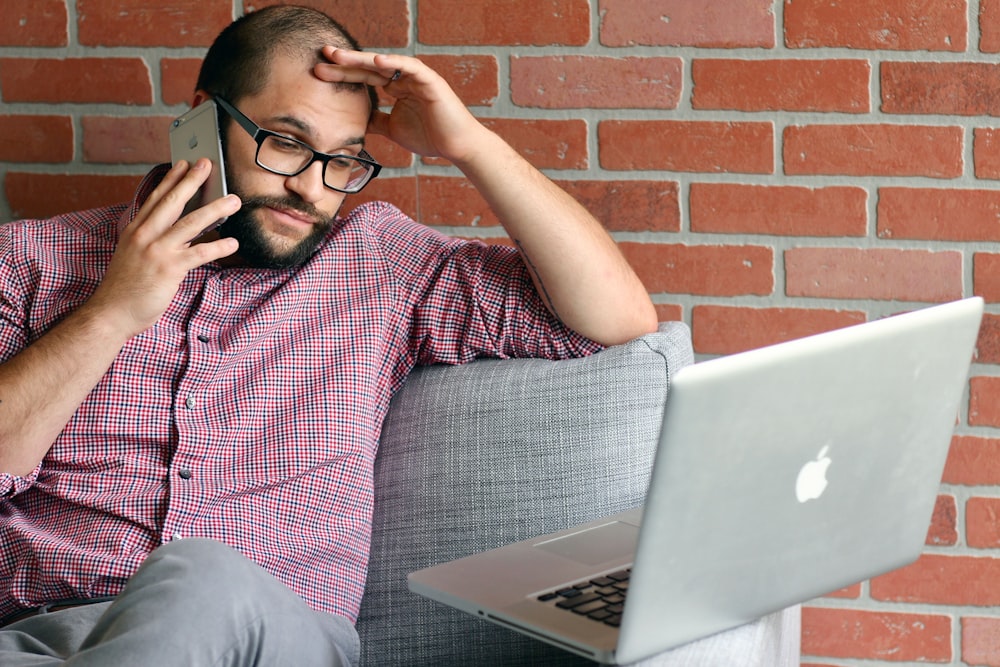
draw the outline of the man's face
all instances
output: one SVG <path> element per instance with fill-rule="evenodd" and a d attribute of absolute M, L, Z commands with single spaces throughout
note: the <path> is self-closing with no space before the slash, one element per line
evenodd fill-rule
<path fill-rule="evenodd" d="M 322 165 L 317 162 L 295 177 L 281 176 L 264 170 L 255 163 L 256 142 L 233 121 L 227 124 L 225 152 L 227 180 L 230 191 L 240 196 L 243 202 L 242 209 L 219 227 L 219 235 L 237 238 L 240 243 L 238 257 L 249 266 L 276 268 L 296 266 L 308 259 L 331 226 L 345 195 L 325 187 L 322 181 Z M 232 101 L 246 115 L 263 128 L 295 138 L 322 152 L 356 154 L 362 149 L 370 109 L 368 97 L 363 91 L 339 89 L 314 77 L 306 61 L 279 56 L 273 63 L 268 82 L 261 93 Z"/>

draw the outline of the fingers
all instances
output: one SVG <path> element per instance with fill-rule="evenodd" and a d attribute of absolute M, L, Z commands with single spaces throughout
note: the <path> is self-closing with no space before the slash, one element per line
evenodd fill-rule
<path fill-rule="evenodd" d="M 141 226 L 150 225 L 155 226 L 162 231 L 174 224 L 181 215 L 187 202 L 194 196 L 209 177 L 212 167 L 211 161 L 201 158 L 193 166 L 182 160 L 178 161 L 167 173 L 142 206 L 131 226 Z"/>
<path fill-rule="evenodd" d="M 181 217 L 185 206 L 209 177 L 213 164 L 205 158 L 192 165 L 180 161 L 170 169 L 140 209 L 134 220 L 123 233 L 123 240 L 127 237 L 140 246 L 163 243 L 181 250 L 208 229 L 239 210 L 242 201 L 235 195 L 228 195 L 213 201 Z M 214 251 L 217 255 L 205 261 L 210 261 L 233 253 L 236 249 L 236 241 L 215 244 Z"/>
<path fill-rule="evenodd" d="M 316 76 L 324 81 L 335 82 L 364 83 L 369 85 L 386 86 L 397 81 L 405 76 L 412 76 L 421 72 L 421 64 L 419 60 L 405 56 L 388 55 L 357 51 L 329 46 L 323 48 L 323 55 L 330 62 L 318 64 L 315 69 Z"/>

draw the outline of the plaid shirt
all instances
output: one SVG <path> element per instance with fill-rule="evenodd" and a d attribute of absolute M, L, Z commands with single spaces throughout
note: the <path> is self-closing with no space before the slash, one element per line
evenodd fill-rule
<path fill-rule="evenodd" d="M 199 535 L 228 543 L 271 572 L 316 609 L 356 619 L 366 575 L 373 496 L 372 468 L 380 430 L 391 397 L 415 364 L 466 362 L 478 356 L 559 358 L 589 354 L 599 347 L 556 324 L 540 302 L 517 256 L 508 248 L 452 239 L 413 222 L 390 204 L 364 204 L 336 225 L 309 261 L 295 270 L 225 269 L 213 264 L 193 270 L 182 283 L 170 307 L 153 327 L 129 341 L 30 476 L 0 475 L 0 617 L 55 599 L 117 594 L 151 550 L 170 540 Z M 101 280 L 120 234 L 163 174 L 161 167 L 147 175 L 132 203 L 66 215 L 46 221 L 19 221 L 0 226 L 0 362 L 7 360 L 84 302 Z"/>

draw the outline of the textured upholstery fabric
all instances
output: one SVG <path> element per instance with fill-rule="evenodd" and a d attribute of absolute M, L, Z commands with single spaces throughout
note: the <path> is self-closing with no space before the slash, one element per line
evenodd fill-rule
<path fill-rule="evenodd" d="M 668 393 L 670 372 L 692 362 L 689 332 L 683 323 L 663 323 L 658 332 L 587 358 L 554 362 L 541 360 L 480 360 L 463 366 L 418 368 L 394 399 L 384 428 L 376 468 L 376 501 L 369 580 L 358 623 L 364 665 L 560 665 L 591 664 L 567 653 L 410 593 L 405 585 L 407 572 L 640 505 L 644 496 L 664 402 Z M 715 655 L 722 656 L 731 646 L 743 660 L 758 653 L 770 662 L 721 661 L 717 664 L 778 665 L 775 655 L 792 650 L 798 663 L 797 614 L 797 609 L 736 630 L 742 639 L 711 638 Z M 702 651 L 688 661 L 650 664 L 707 665 Z M 784 646 L 782 634 L 791 623 L 795 646 Z"/>

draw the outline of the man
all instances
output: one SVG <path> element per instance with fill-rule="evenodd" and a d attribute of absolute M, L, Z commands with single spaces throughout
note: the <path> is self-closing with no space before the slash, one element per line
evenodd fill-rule
<path fill-rule="evenodd" d="M 151 171 L 128 204 L 0 226 L 0 647 L 0 664 L 351 664 L 357 660 L 356 617 L 364 583 L 372 496 L 371 470 L 380 428 L 390 398 L 416 363 L 462 363 L 478 356 L 542 356 L 556 358 L 588 354 L 655 329 L 656 317 L 647 294 L 604 230 L 588 213 L 475 120 L 440 76 L 412 57 L 363 53 L 341 27 L 318 11 L 275 6 L 250 14 L 226 29 L 207 54 L 193 103 L 215 99 L 220 108 L 230 195 L 180 217 L 212 168 L 206 161 Z M 346 197 L 376 172 L 363 148 L 367 132 L 379 133 L 420 155 L 445 157 L 458 167 L 490 203 L 517 250 L 450 239 L 419 225 L 386 203 L 362 205 L 345 218 L 336 217 Z M 397 101 L 389 114 L 373 108 L 372 86 L 383 86 Z M 271 150 L 305 155 L 296 170 L 281 167 Z M 344 164 L 363 176 L 352 184 L 339 178 Z M 198 237 L 213 221 L 228 216 L 224 226 Z"/>

